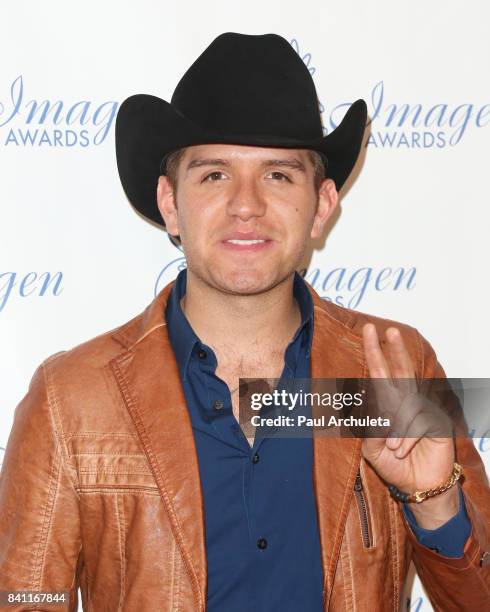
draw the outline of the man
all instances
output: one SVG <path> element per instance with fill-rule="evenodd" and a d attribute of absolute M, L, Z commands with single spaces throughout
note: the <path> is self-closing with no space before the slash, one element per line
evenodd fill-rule
<path fill-rule="evenodd" d="M 68 591 L 68 610 L 76 610 L 76 588 L 80 585 L 84 610 L 248 611 L 397 610 L 411 557 L 437 610 L 484 610 L 490 602 L 490 492 L 483 465 L 469 437 L 408 436 L 423 412 L 409 405 L 395 417 L 397 437 L 246 436 L 238 422 L 238 379 L 365 378 L 406 379 L 406 397 L 415 397 L 413 380 L 445 376 L 430 345 L 412 328 L 338 307 L 323 300 L 295 272 L 310 238 L 319 237 L 338 202 L 338 191 L 353 169 L 361 146 L 367 111 L 362 99 L 353 104 L 336 130 L 323 137 L 314 84 L 306 67 L 285 40 L 275 35 L 221 34 L 182 77 L 170 104 L 149 95 L 132 96 L 120 108 L 116 129 L 118 168 L 124 188 L 134 208 L 181 240 L 188 267 L 139 315 L 120 327 L 45 360 L 34 375 L 28 392 L 17 408 L 3 466 L 0 485 L 0 590 Z M 422 491 L 423 502 L 414 503 L 410 494 Z M 45 602 L 38 609 L 60 609 Z M 32 609 L 19 602 L 12 610 Z"/>

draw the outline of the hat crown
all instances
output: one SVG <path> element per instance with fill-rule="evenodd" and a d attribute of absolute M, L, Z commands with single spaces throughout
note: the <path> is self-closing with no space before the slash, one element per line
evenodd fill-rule
<path fill-rule="evenodd" d="M 207 132 L 227 135 L 247 133 L 265 137 L 277 136 L 288 139 L 321 139 L 323 135 L 318 99 L 314 83 L 308 68 L 287 40 L 277 34 L 252 35 L 226 33 L 217 37 L 188 69 L 178 84 L 170 102 L 180 113 Z"/>

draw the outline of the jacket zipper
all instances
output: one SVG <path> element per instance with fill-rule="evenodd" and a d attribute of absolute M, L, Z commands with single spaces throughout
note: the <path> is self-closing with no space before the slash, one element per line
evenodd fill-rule
<path fill-rule="evenodd" d="M 372 545 L 372 540 L 369 522 L 369 516 L 360 472 L 358 470 L 356 477 L 354 487 L 354 491 L 358 506 L 363 544 L 365 548 L 370 548 Z"/>

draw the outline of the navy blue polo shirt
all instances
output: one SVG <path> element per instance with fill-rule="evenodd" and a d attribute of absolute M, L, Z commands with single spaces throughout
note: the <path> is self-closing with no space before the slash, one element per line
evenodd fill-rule
<path fill-rule="evenodd" d="M 185 268 L 178 275 L 169 297 L 165 313 L 170 341 L 176 357 L 195 439 L 204 504 L 205 540 L 208 575 L 207 594 L 207 612 L 274 612 L 318 612 L 322 610 L 323 574 L 318 522 L 313 483 L 313 445 L 311 436 L 293 437 L 256 437 L 251 448 L 233 413 L 230 392 L 225 382 L 215 375 L 217 360 L 213 350 L 199 340 L 181 309 L 180 300 L 185 294 L 187 272 Z M 305 379 L 310 377 L 310 357 L 313 328 L 313 302 L 305 281 L 295 272 L 293 294 L 301 311 L 301 323 L 285 352 L 285 363 L 278 388 L 288 379 Z M 419 541 L 449 556 L 460 556 L 469 531 L 469 522 L 463 503 L 458 514 L 438 530 L 430 531 L 418 527 L 412 514 L 405 508 L 407 518 Z"/>

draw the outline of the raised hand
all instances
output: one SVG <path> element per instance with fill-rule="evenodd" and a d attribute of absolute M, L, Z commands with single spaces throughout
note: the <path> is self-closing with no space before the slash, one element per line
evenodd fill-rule
<path fill-rule="evenodd" d="M 369 322 L 363 328 L 364 350 L 372 385 L 375 391 L 378 414 L 389 418 L 391 423 L 391 436 L 380 438 L 365 438 L 362 447 L 363 456 L 386 482 L 407 493 L 434 487 L 446 481 L 451 473 L 455 459 L 454 442 L 451 432 L 451 421 L 443 410 L 421 394 L 417 387 L 413 363 L 398 329 L 391 326 L 386 332 L 387 357 L 382 351 L 375 326 Z M 428 529 L 433 529 L 444 523 L 457 512 L 458 504 L 457 487 L 452 487 L 443 493 L 419 504 L 412 504 L 412 509 L 420 525 Z"/>

